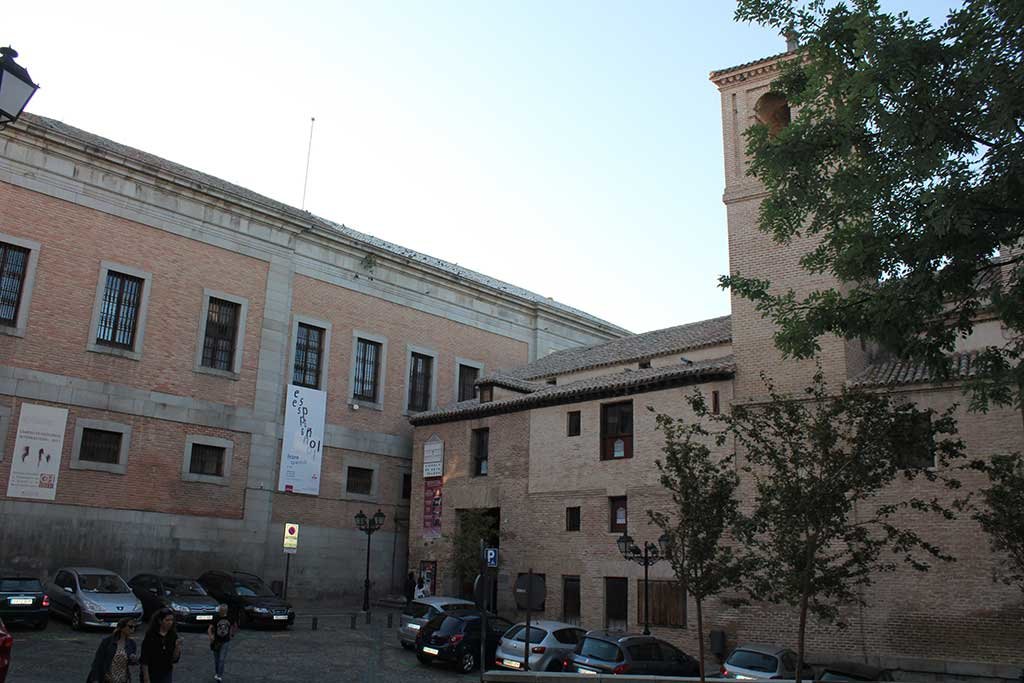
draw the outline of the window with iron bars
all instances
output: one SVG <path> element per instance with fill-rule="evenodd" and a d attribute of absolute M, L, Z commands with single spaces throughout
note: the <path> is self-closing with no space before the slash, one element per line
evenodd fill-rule
<path fill-rule="evenodd" d="M 4 243 L 0 243 L 0 324 L 14 325 L 17 321 L 23 287 L 29 259 L 30 250 Z"/>
<path fill-rule="evenodd" d="M 300 323 L 297 329 L 295 354 L 292 384 L 316 389 L 320 388 L 320 379 L 325 329 Z"/>
<path fill-rule="evenodd" d="M 359 338 L 357 342 L 354 378 L 353 398 L 359 400 L 375 403 L 378 401 L 379 388 L 379 371 L 381 356 L 382 344 L 365 339 Z"/>
<path fill-rule="evenodd" d="M 114 432 L 96 429 L 84 428 L 82 432 L 81 443 L 79 451 L 79 460 L 93 462 L 111 464 L 118 464 L 120 460 L 121 441 L 123 436 L 120 432 Z"/>
<path fill-rule="evenodd" d="M 409 410 L 416 412 L 425 411 L 430 408 L 431 394 L 432 368 L 433 359 L 429 356 L 413 352 L 411 355 L 410 372 Z"/>
<path fill-rule="evenodd" d="M 225 448 L 204 444 L 194 443 L 192 447 L 190 461 L 189 472 L 193 474 L 213 476 L 224 476 L 224 470 Z"/>
<path fill-rule="evenodd" d="M 233 371 L 234 367 L 238 320 L 240 308 L 240 304 L 210 297 L 209 303 L 202 358 L 202 366 L 227 371 Z"/>
<path fill-rule="evenodd" d="M 134 345 L 143 280 L 111 270 L 107 272 L 106 282 L 100 310 L 96 343 L 121 348 L 132 349 Z"/>

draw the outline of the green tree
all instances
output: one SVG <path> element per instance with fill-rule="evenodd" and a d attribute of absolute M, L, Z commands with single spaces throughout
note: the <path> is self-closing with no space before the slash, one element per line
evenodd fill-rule
<path fill-rule="evenodd" d="M 994 552 L 1003 558 L 996 570 L 994 578 L 1010 585 L 1015 585 L 1024 592 L 1024 458 L 1020 454 L 996 456 L 983 466 L 989 477 L 991 486 L 981 492 L 984 504 L 974 516 L 990 536 L 990 542 Z"/>
<path fill-rule="evenodd" d="M 992 403 L 1021 405 L 1024 383 L 1024 90 L 1024 4 L 1018 0 L 967 0 L 938 24 L 880 11 L 876 0 L 739 0 L 735 18 L 797 34 L 799 51 L 784 64 L 773 89 L 785 95 L 793 110 L 792 123 L 775 134 L 762 124 L 747 130 L 750 173 L 763 183 L 768 193 L 760 207 L 759 228 L 782 244 L 798 236 L 814 236 L 816 246 L 801 261 L 807 272 L 834 274 L 842 285 L 802 295 L 771 288 L 771 282 L 737 272 L 721 281 L 779 325 L 775 343 L 786 355 L 812 357 L 823 334 L 874 340 L 901 357 L 924 361 L 938 378 L 951 372 L 948 357 L 958 336 L 971 332 L 980 313 L 993 312 L 1007 327 L 1006 345 L 987 348 L 977 360 L 971 407 L 984 409 Z"/>
<path fill-rule="evenodd" d="M 483 540 L 487 546 L 497 545 L 499 534 L 499 519 L 490 508 L 459 510 L 457 514 L 458 522 L 456 533 L 444 537 L 452 544 L 452 564 L 456 575 L 463 584 L 471 580 L 479 573 L 481 560 L 480 551 L 480 541 Z"/>
<path fill-rule="evenodd" d="M 932 560 L 953 560 L 907 524 L 917 514 L 937 514 L 951 520 L 965 502 L 954 494 L 941 496 L 935 490 L 957 489 L 960 482 L 951 476 L 953 462 L 963 456 L 963 444 L 956 436 L 956 424 L 950 414 L 936 415 L 886 395 L 846 389 L 831 396 L 819 370 L 804 397 L 782 397 L 766 379 L 769 400 L 763 404 L 734 406 L 730 415 L 712 416 L 723 428 L 723 436 L 732 437 L 746 462 L 740 468 L 753 482 L 753 511 L 741 521 L 739 536 L 748 553 L 745 586 L 754 598 L 799 607 L 798 658 L 803 663 L 806 625 L 809 612 L 842 628 L 840 607 L 862 603 L 860 588 L 871 585 L 879 572 L 892 572 L 902 563 L 926 572 Z M 937 483 L 914 488 L 927 495 L 883 495 L 895 481 L 917 479 Z M 931 467 L 907 466 L 906 458 L 922 445 Z"/>
<path fill-rule="evenodd" d="M 739 482 L 733 455 L 716 456 L 711 452 L 710 444 L 724 445 L 724 439 L 712 435 L 701 423 L 711 417 L 701 393 L 697 391 L 686 400 L 695 413 L 696 421 L 689 422 L 663 414 L 656 415 L 657 428 L 665 435 L 664 458 L 656 461 L 662 486 L 672 493 L 673 508 L 670 513 L 648 511 L 651 520 L 669 536 L 671 551 L 669 558 L 677 579 L 694 599 L 697 623 L 698 657 L 701 683 L 705 677 L 704 656 L 703 600 L 737 585 L 741 568 L 732 546 L 723 543 L 739 517 L 735 492 Z"/>

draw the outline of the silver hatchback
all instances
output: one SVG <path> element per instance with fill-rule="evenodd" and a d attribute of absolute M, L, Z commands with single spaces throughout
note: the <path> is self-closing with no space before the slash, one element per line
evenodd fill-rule
<path fill-rule="evenodd" d="M 69 619 L 73 628 L 78 629 L 84 626 L 111 627 L 123 618 L 141 619 L 143 612 L 142 605 L 131 589 L 119 575 L 109 570 L 84 567 L 69 567 L 58 570 L 49 591 L 51 612 Z"/>
<path fill-rule="evenodd" d="M 534 671 L 563 671 L 563 659 L 572 654 L 587 632 L 575 625 L 556 621 L 540 620 L 531 622 L 529 632 L 530 653 L 529 658 L 529 670 Z M 525 622 L 517 623 L 505 633 L 498 644 L 495 656 L 495 663 L 500 667 L 517 670 L 524 669 L 523 665 L 527 632 Z"/>
<path fill-rule="evenodd" d="M 768 679 L 795 679 L 797 664 L 797 654 L 790 649 L 772 644 L 743 644 L 733 650 L 722 665 L 721 677 L 745 680 Z M 814 680 L 814 671 L 804 664 L 802 678 L 809 680 Z"/>
<path fill-rule="evenodd" d="M 438 596 L 415 599 L 405 606 L 401 615 L 398 631 L 398 640 L 404 649 L 414 649 L 416 637 L 421 627 L 435 616 L 455 610 L 470 609 L 475 607 L 474 603 L 466 600 L 451 597 Z"/>

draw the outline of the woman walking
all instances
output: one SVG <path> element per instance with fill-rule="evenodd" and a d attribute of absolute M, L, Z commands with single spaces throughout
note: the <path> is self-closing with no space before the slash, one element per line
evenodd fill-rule
<path fill-rule="evenodd" d="M 172 683 L 173 666 L 180 658 L 182 645 L 175 628 L 174 614 L 170 609 L 164 608 L 157 611 L 152 617 L 141 647 L 142 683 Z"/>
<path fill-rule="evenodd" d="M 135 641 L 131 637 L 135 629 L 135 624 L 134 620 L 126 618 L 119 621 L 112 634 L 102 640 L 95 654 L 88 680 L 89 683 L 131 683 L 131 678 L 129 667 L 138 663 L 137 647 Z"/>
<path fill-rule="evenodd" d="M 218 682 L 223 680 L 227 652 L 229 643 L 237 632 L 238 628 L 237 624 L 228 617 L 228 606 L 221 603 L 218 607 L 217 617 L 208 629 L 208 635 L 210 639 L 210 647 L 214 655 L 215 674 L 213 679 Z"/>

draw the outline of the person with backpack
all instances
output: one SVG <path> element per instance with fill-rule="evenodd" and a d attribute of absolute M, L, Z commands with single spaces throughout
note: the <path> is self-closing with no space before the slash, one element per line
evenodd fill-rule
<path fill-rule="evenodd" d="M 213 653 L 215 670 L 214 680 L 219 682 L 223 680 L 227 653 L 230 642 L 237 632 L 238 626 L 228 615 L 228 606 L 222 603 L 218 607 L 217 617 L 207 630 L 210 641 L 210 648 Z"/>

